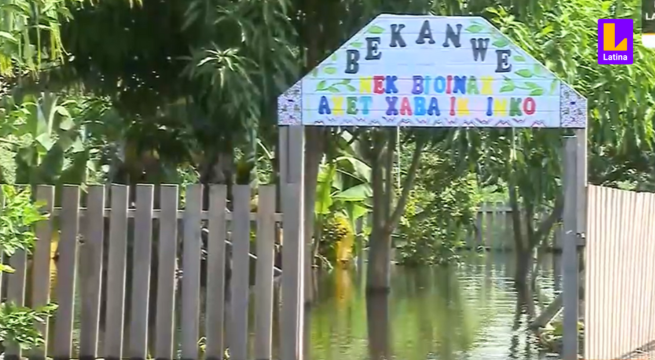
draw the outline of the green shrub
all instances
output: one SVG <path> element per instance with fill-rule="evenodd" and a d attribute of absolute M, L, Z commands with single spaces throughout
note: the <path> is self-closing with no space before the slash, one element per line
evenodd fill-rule
<path fill-rule="evenodd" d="M 11 256 L 18 250 L 31 251 L 35 242 L 34 226 L 36 222 L 47 218 L 38 211 L 41 204 L 33 202 L 29 189 L 19 190 L 12 186 L 2 184 L 2 197 L 5 203 L 0 212 L 0 245 L 5 256 Z M 51 304 L 39 309 L 31 309 L 26 307 L 18 306 L 11 302 L 0 303 L 0 340 L 3 344 L 10 343 L 18 344 L 21 348 L 26 349 L 41 345 L 44 341 L 43 336 L 36 328 L 36 323 L 44 323 L 46 318 L 51 315 L 56 308 L 55 304 Z M 0 271 L 7 273 L 14 272 L 10 266 L 0 264 Z"/>
<path fill-rule="evenodd" d="M 396 258 L 399 264 L 411 266 L 445 264 L 459 261 L 459 256 L 457 250 L 464 245 L 464 238 L 474 222 L 480 198 L 474 174 L 467 174 L 446 184 L 430 183 L 430 179 L 419 180 L 411 194 L 399 227 L 399 233 L 396 244 L 397 249 Z"/>

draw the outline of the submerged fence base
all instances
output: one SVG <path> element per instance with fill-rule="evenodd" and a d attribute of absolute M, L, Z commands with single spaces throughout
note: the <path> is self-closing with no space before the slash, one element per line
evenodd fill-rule
<path fill-rule="evenodd" d="M 56 207 L 54 186 L 37 186 L 36 198 L 45 203 L 42 210 L 53 216 L 37 224 L 36 233 L 38 238 L 33 254 L 15 253 L 8 261 L 17 271 L 7 276 L 6 298 L 18 304 L 38 307 L 53 301 L 59 306 L 54 317 L 39 326 L 48 341 L 40 348 L 24 352 L 15 346 L 8 346 L 6 353 L 7 360 L 25 356 L 35 359 L 106 358 L 196 359 L 201 355 L 208 359 L 224 359 L 228 341 L 232 359 L 271 359 L 273 346 L 273 313 L 278 311 L 279 304 L 274 299 L 274 251 L 277 224 L 282 214 L 275 214 L 275 186 L 259 186 L 258 191 L 258 208 L 256 213 L 250 214 L 251 190 L 249 186 L 233 186 L 233 212 L 226 211 L 227 187 L 220 185 L 210 186 L 209 210 L 202 210 L 203 185 L 187 186 L 182 209 L 178 185 L 163 185 L 157 189 L 152 185 L 138 185 L 132 189 L 123 185 L 89 186 L 87 195 L 77 186 L 64 186 L 61 195 L 61 205 Z M 298 342 L 297 334 L 281 334 L 277 337 L 281 344 Z M 254 321 L 249 321 L 249 304 L 253 276 L 254 280 Z M 229 230 L 233 246 L 231 254 L 225 246 Z M 251 277 L 251 252 L 256 252 L 256 264 Z M 134 207 L 130 203 L 130 191 L 135 191 L 136 201 Z M 250 333 L 254 333 L 252 355 L 249 346 Z M 178 218 L 182 219 L 183 229 L 178 228 Z M 207 258 L 200 253 L 205 245 Z M 255 228 L 250 227 L 252 219 L 257 223 Z M 208 228 L 208 233 L 202 234 L 202 228 Z"/>

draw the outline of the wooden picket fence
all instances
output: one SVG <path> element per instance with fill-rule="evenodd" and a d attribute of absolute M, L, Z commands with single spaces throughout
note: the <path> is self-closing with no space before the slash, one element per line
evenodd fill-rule
<path fill-rule="evenodd" d="M 511 235 L 511 208 L 504 202 L 486 202 L 481 204 L 477 214 L 476 225 L 476 231 L 470 234 L 467 240 L 467 247 L 471 249 L 482 247 L 493 250 L 509 250 L 513 249 L 513 243 Z"/>
<path fill-rule="evenodd" d="M 281 214 L 276 213 L 276 192 L 274 186 L 259 186 L 258 191 L 258 208 L 255 214 L 250 212 L 251 190 L 246 184 L 233 186 L 233 212 L 226 210 L 227 187 L 219 185 L 209 187 L 209 210 L 202 210 L 203 185 L 189 185 L 186 190 L 184 209 L 181 205 L 178 185 L 166 185 L 156 186 L 92 185 L 82 194 L 79 186 L 63 186 L 61 194 L 61 207 L 55 207 L 55 187 L 42 185 L 36 188 L 36 198 L 45 203 L 43 210 L 52 216 L 36 225 L 37 240 L 33 253 L 17 252 L 8 260 L 16 272 L 7 276 L 7 300 L 35 307 L 49 303 L 54 296 L 58 307 L 53 321 L 39 327 L 51 343 L 23 353 L 17 346 L 8 346 L 5 356 L 10 359 L 25 356 L 35 359 L 50 357 L 57 359 L 135 358 L 181 359 L 223 359 L 229 343 L 230 359 L 272 359 L 274 274 L 274 251 L 277 223 L 281 223 Z M 254 291 L 255 308 L 254 329 L 249 329 L 250 265 L 250 241 L 251 221 L 256 221 L 256 250 L 257 258 Z M 59 235 L 56 283 L 51 292 L 52 250 L 53 234 Z M 208 227 L 206 274 L 201 274 L 202 226 Z M 226 240 L 229 235 L 233 243 L 231 279 L 226 279 Z M 177 264 L 180 250 L 182 265 L 181 290 L 176 285 Z M 79 330 L 79 351 L 73 349 L 74 330 Z M 254 354 L 249 354 L 249 332 L 254 332 Z M 295 334 L 280 334 L 281 342 L 294 341 Z M 156 278 L 151 279 L 152 261 L 157 261 Z M 132 207 L 129 191 L 135 191 L 136 199 Z M 229 281 L 230 302 L 226 302 L 226 285 Z M 131 274 L 131 288 L 127 289 L 126 274 Z M 154 330 L 151 323 L 152 311 L 156 312 Z M 206 286 L 201 287 L 201 276 L 206 276 Z M 128 261 L 128 247 L 132 253 L 134 261 Z M 201 297 L 205 298 L 206 309 L 201 309 Z M 205 339 L 202 353 L 199 344 L 201 337 Z M 102 342 L 102 354 L 98 353 L 98 342 Z M 155 225 L 159 236 L 152 237 Z M 133 221 L 133 237 L 128 231 Z M 201 312 L 205 320 L 201 329 Z"/>
<path fill-rule="evenodd" d="M 586 266 L 584 308 L 585 336 L 585 359 L 622 359 L 645 358 L 652 359 L 655 355 L 655 262 L 655 193 L 636 192 L 591 185 L 588 188 L 588 228 L 585 251 Z"/>
<path fill-rule="evenodd" d="M 490 250 L 509 251 L 513 251 L 515 244 L 514 239 L 511 207 L 506 202 L 486 202 L 481 204 L 477 213 L 476 228 L 466 239 L 466 247 L 469 249 L 475 249 L 482 247 Z M 554 229 L 552 239 L 549 239 L 549 245 L 548 250 L 558 252 L 562 251 L 562 238 L 561 227 L 558 223 Z"/>

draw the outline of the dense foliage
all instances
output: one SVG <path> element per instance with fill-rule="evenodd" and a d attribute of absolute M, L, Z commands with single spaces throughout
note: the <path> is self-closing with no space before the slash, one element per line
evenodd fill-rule
<path fill-rule="evenodd" d="M 447 264 L 459 260 L 460 252 L 466 245 L 466 237 L 471 235 L 479 206 L 480 193 L 474 174 L 453 181 L 446 186 L 434 191 L 427 190 L 423 184 L 418 183 L 413 191 L 398 230 L 396 260 L 401 264 L 414 266 L 419 265 Z"/>
<path fill-rule="evenodd" d="M 3 185 L 1 194 L 5 204 L 0 210 L 0 247 L 5 256 L 10 256 L 19 251 L 30 252 L 36 239 L 33 228 L 36 222 L 45 217 L 38 210 L 39 205 L 32 202 L 29 189 L 19 190 L 11 186 Z M 45 319 L 57 308 L 54 304 L 48 305 L 39 309 L 33 309 L 17 305 L 10 301 L 0 304 L 0 341 L 4 347 L 9 343 L 17 344 L 22 348 L 28 349 L 44 343 L 43 335 L 34 327 L 38 323 L 44 323 Z M 0 271 L 12 274 L 13 270 L 9 265 L 1 265 Z"/>
<path fill-rule="evenodd" d="M 437 147 L 423 156 L 417 172 L 418 176 L 399 226 L 396 257 L 399 263 L 410 265 L 445 264 L 459 259 L 458 250 L 465 246 L 465 239 L 472 231 L 478 208 L 482 197 L 476 174 L 470 172 L 466 163 L 457 162 L 453 149 Z M 400 154 L 401 164 L 408 164 L 412 145 L 404 145 Z"/>

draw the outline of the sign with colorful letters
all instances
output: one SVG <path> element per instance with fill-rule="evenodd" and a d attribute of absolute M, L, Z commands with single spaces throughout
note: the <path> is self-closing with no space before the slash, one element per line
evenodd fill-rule
<path fill-rule="evenodd" d="M 585 99 L 527 53 L 518 47 L 491 24 L 481 17 L 448 17 L 401 15 L 380 15 L 278 98 L 279 125 L 359 126 L 480 127 L 514 127 L 585 128 L 587 104 Z"/>

